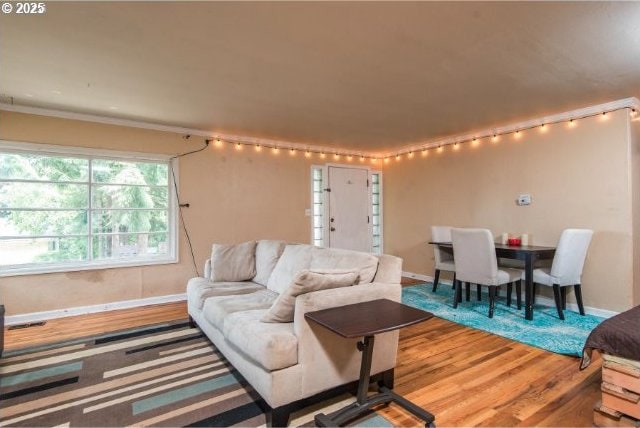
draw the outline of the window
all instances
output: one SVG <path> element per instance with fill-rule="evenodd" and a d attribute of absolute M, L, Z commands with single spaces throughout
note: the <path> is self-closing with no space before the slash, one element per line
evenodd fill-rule
<path fill-rule="evenodd" d="M 175 221 L 170 159 L 138 154 L 115 154 L 105 151 L 78 149 L 74 152 L 64 148 L 26 144 L 3 143 L 0 147 L 0 275 L 59 271 L 176 262 Z"/>
<path fill-rule="evenodd" d="M 382 254 L 382 210 L 381 211 L 382 203 L 382 191 L 381 172 L 371 172 L 370 176 L 371 188 L 372 216 L 372 252 L 375 254 Z"/>
<path fill-rule="evenodd" d="M 321 248 L 324 244 L 323 234 L 324 228 L 324 197 L 323 174 L 324 172 L 322 167 L 312 167 L 312 175 L 311 179 L 312 185 L 312 214 L 313 218 L 312 225 L 312 244 Z"/>

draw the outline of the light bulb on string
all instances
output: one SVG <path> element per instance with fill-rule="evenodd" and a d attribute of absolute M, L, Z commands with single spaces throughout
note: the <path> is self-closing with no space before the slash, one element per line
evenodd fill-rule
<path fill-rule="evenodd" d="M 307 158 L 311 157 L 311 153 L 308 149 L 305 153 L 305 155 Z"/>
<path fill-rule="evenodd" d="M 421 154 L 422 152 L 422 156 L 425 157 L 428 155 L 428 150 L 425 148 L 423 148 Z"/>
<path fill-rule="evenodd" d="M 407 158 L 413 158 L 414 155 L 412 151 L 410 151 L 407 156 L 409 157 Z"/>
<path fill-rule="evenodd" d="M 260 150 L 262 149 L 260 144 L 256 144 L 255 149 L 258 152 L 262 151 Z"/>
<path fill-rule="evenodd" d="M 290 153 L 291 156 L 294 156 L 295 154 L 295 150 L 292 148 L 291 148 L 289 153 Z"/>
<path fill-rule="evenodd" d="M 326 153 L 322 152 L 321 151 L 320 156 L 323 160 L 324 159 L 326 155 L 324 154 Z"/>
<path fill-rule="evenodd" d="M 216 147 L 221 147 L 222 145 L 222 140 L 221 142 L 220 138 L 216 138 L 216 139 L 215 143 Z"/>
<path fill-rule="evenodd" d="M 347 158 L 348 161 L 352 161 L 353 158 L 352 155 L 348 155 Z"/>
<path fill-rule="evenodd" d="M 499 139 L 499 136 L 495 133 L 494 132 L 492 139 L 493 143 L 497 143 Z"/>
<path fill-rule="evenodd" d="M 443 148 L 440 144 L 437 149 L 437 152 L 440 153 L 443 151 Z"/>
<path fill-rule="evenodd" d="M 273 147 L 273 152 L 274 154 L 278 154 L 279 152 L 279 148 L 277 147 Z"/>
<path fill-rule="evenodd" d="M 453 145 L 453 150 L 457 150 L 459 149 L 459 145 L 458 142 L 455 142 Z"/>
<path fill-rule="evenodd" d="M 242 146 L 241 143 L 236 143 L 236 150 L 242 150 Z"/>
<path fill-rule="evenodd" d="M 360 159 L 361 162 L 364 162 L 365 161 L 365 157 L 363 156 L 361 156 Z"/>
<path fill-rule="evenodd" d="M 334 154 L 334 159 L 338 160 L 340 157 L 341 156 L 337 153 Z"/>

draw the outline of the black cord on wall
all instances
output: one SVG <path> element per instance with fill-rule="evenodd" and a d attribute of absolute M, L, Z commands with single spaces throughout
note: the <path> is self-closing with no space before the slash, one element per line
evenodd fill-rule
<path fill-rule="evenodd" d="M 181 204 L 180 200 L 178 187 L 176 179 L 175 172 L 173 164 L 173 160 L 192 154 L 200 152 L 204 150 L 208 147 L 210 140 L 206 139 L 205 144 L 202 148 L 188 152 L 176 155 L 170 158 L 170 167 L 174 185 L 176 202 L 178 207 L 180 220 L 187 240 L 190 251 L 192 261 L 195 272 L 197 276 L 200 276 L 195 258 L 194 252 L 191 240 L 186 223 L 185 223 L 182 210 L 183 207 L 188 207 L 190 204 Z M 189 135 L 185 138 L 188 139 Z"/>

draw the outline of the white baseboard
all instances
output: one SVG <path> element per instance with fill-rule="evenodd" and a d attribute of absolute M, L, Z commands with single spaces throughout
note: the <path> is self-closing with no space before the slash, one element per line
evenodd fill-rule
<path fill-rule="evenodd" d="M 9 326 L 19 324 L 31 323 L 72 316 L 103 312 L 115 310 L 174 302 L 186 300 L 186 293 L 179 294 L 160 296 L 95 305 L 70 308 L 63 309 L 7 316 L 5 318 L 5 325 Z"/>
<path fill-rule="evenodd" d="M 585 306 L 585 313 L 602 318 L 609 318 L 619 314 L 619 312 L 598 308 Z M 427 275 L 418 274 L 411 272 L 403 271 L 401 276 L 421 280 L 428 282 L 432 282 L 434 278 Z M 544 306 L 555 307 L 555 302 L 553 299 L 538 295 L 536 297 L 536 303 Z M 567 309 L 578 313 L 578 306 L 574 303 L 567 303 Z M 438 283 L 446 284 L 450 286 L 453 283 L 449 280 L 442 280 Z M 524 303 L 524 294 L 522 297 Z"/>

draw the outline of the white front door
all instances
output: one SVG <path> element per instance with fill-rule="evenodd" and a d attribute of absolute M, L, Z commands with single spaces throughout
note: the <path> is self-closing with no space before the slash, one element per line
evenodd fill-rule
<path fill-rule="evenodd" d="M 328 166 L 329 210 L 329 222 L 328 243 L 329 247 L 368 252 L 371 252 L 371 235 L 369 217 L 370 196 L 368 178 L 368 169 Z"/>

